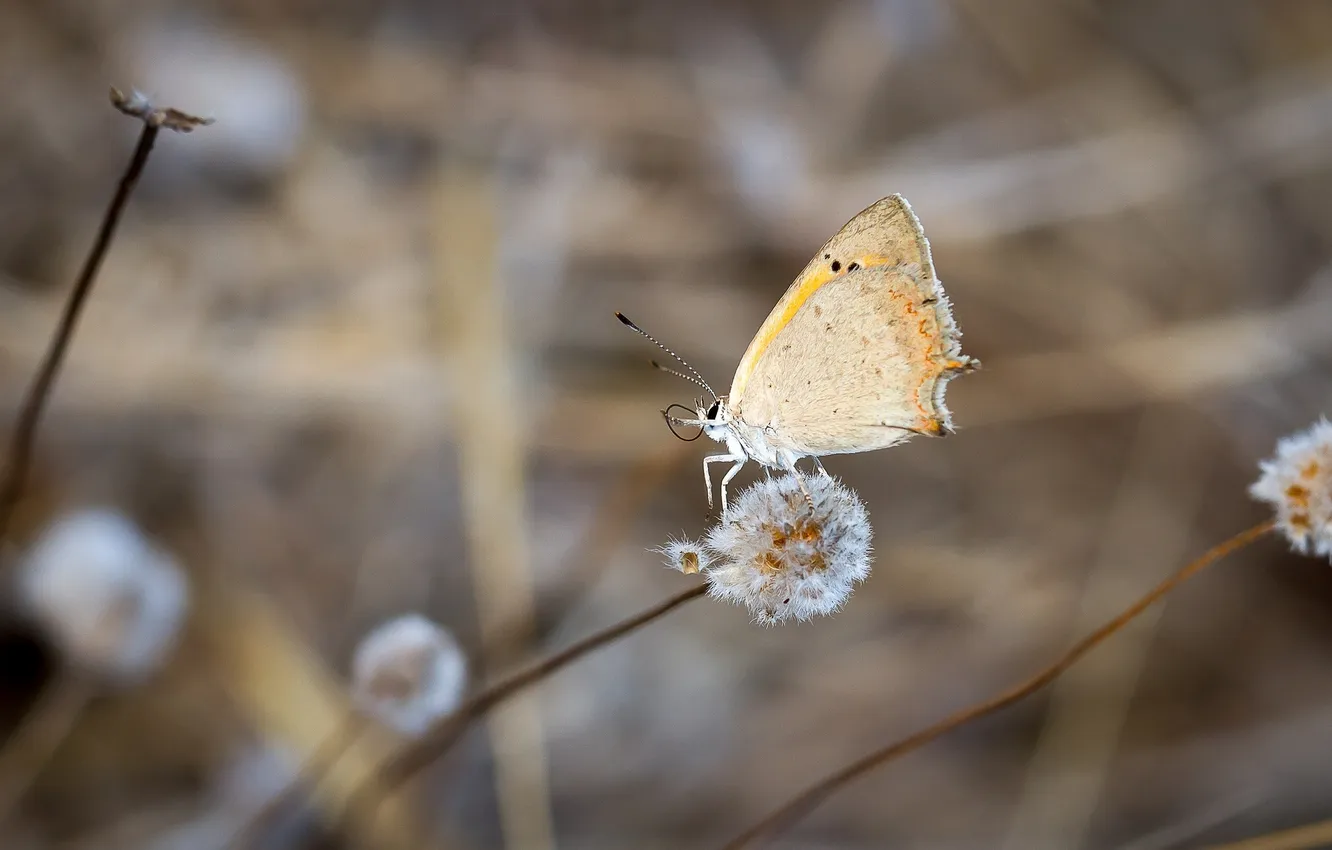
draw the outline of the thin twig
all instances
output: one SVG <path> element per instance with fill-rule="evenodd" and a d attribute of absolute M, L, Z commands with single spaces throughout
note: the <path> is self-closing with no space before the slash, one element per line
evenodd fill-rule
<path fill-rule="evenodd" d="M 211 122 L 173 109 L 156 109 L 138 92 L 127 96 L 112 87 L 111 102 L 118 110 L 142 121 L 142 130 L 127 167 L 105 212 L 94 241 L 63 310 L 59 323 L 21 407 L 8 449 L 8 458 L 0 488 L 0 540 L 4 540 L 15 508 L 27 481 L 37 428 L 72 340 L 80 315 L 114 237 L 117 226 L 162 128 L 185 132 Z"/>
<path fill-rule="evenodd" d="M 386 761 L 377 772 L 375 781 L 370 783 L 349 802 L 348 813 L 355 813 L 362 805 L 371 806 L 376 798 L 387 795 L 424 768 L 445 755 L 462 736 L 469 726 L 498 704 L 592 652 L 648 624 L 690 601 L 706 594 L 708 585 L 700 583 L 672 596 L 649 608 L 583 639 L 476 693 L 422 737 Z M 379 796 L 368 801 L 365 796 L 376 791 Z"/>
<path fill-rule="evenodd" d="M 1082 639 L 1050 665 L 1023 682 L 993 697 L 957 712 L 930 726 L 865 755 L 807 788 L 725 845 L 724 850 L 738 850 L 771 836 L 790 826 L 850 782 L 958 728 L 1016 703 L 1046 687 L 1093 649 L 1120 630 L 1177 587 L 1209 565 L 1263 537 L 1273 529 L 1275 523 L 1268 521 L 1241 532 L 1212 548 L 1163 581 L 1119 614 Z"/>

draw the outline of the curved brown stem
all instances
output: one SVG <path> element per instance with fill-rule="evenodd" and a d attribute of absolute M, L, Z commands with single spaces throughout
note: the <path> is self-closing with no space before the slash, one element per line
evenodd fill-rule
<path fill-rule="evenodd" d="M 1167 578 L 1119 614 L 1082 639 L 1051 664 L 1024 681 L 988 699 L 957 712 L 932 725 L 865 755 L 807 788 L 726 844 L 723 850 L 739 850 L 770 837 L 790 826 L 850 782 L 971 722 L 999 711 L 1022 700 L 1049 685 L 1090 651 L 1112 636 L 1177 587 L 1209 565 L 1263 537 L 1273 529 L 1275 523 L 1268 521 L 1241 532 L 1212 548 Z"/>
<path fill-rule="evenodd" d="M 13 512 L 27 480 L 37 428 L 74 335 L 82 310 L 115 234 L 116 227 L 148 159 L 160 130 L 160 125 L 145 121 L 131 159 L 105 212 L 96 236 L 63 309 L 59 322 L 36 374 L 24 398 L 8 448 L 4 477 L 0 484 L 0 539 L 4 538 Z"/>
<path fill-rule="evenodd" d="M 211 123 L 211 119 L 199 118 L 172 108 L 158 109 L 137 93 L 127 96 L 112 87 L 110 96 L 113 106 L 126 115 L 140 119 L 143 125 L 137 144 L 103 217 L 93 243 L 84 261 L 43 359 L 24 398 L 8 448 L 6 465 L 0 485 L 0 541 L 4 538 L 28 476 L 37 428 L 73 338 L 81 313 L 114 237 L 118 224 L 142 173 L 162 127 L 181 133 Z"/>

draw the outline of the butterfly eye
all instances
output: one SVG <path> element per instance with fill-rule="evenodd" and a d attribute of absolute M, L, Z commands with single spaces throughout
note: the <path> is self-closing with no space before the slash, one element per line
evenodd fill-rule
<path fill-rule="evenodd" d="M 688 413 L 696 415 L 696 411 L 691 411 L 683 405 L 677 404 L 671 404 L 666 410 L 662 411 L 664 417 L 672 434 L 682 441 L 693 441 L 702 436 L 703 431 L 701 426 L 696 434 L 692 436 L 687 437 L 676 430 L 676 423 L 670 414 L 670 410 L 675 407 L 679 407 Z"/>
<path fill-rule="evenodd" d="M 707 412 L 706 418 L 710 420 L 715 420 L 719 414 L 720 402 L 719 400 L 714 402 Z"/>

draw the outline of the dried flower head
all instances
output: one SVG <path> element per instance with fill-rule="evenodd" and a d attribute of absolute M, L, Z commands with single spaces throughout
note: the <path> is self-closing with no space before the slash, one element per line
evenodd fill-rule
<path fill-rule="evenodd" d="M 853 490 L 827 475 L 806 476 L 784 475 L 761 479 L 732 501 L 720 523 L 709 530 L 704 543 L 714 562 L 704 570 L 713 596 L 746 605 L 759 622 L 775 623 L 791 617 L 801 620 L 834 612 L 843 604 L 856 584 L 869 576 L 871 531 L 866 508 Z"/>
<path fill-rule="evenodd" d="M 1332 558 L 1332 424 L 1324 418 L 1305 431 L 1283 438 L 1278 443 L 1275 457 L 1260 464 L 1261 476 L 1249 489 L 1252 496 L 1273 506 L 1278 527 L 1297 552 Z"/>
<path fill-rule="evenodd" d="M 467 664 L 462 650 L 449 632 L 432 621 L 418 614 L 408 614 L 383 623 L 364 637 L 355 651 L 352 664 L 353 692 L 357 703 L 366 711 L 388 725 L 409 736 L 420 736 L 435 721 L 456 709 L 462 699 L 467 681 Z"/>
<path fill-rule="evenodd" d="M 47 629 L 73 663 L 125 682 L 137 681 L 156 669 L 176 641 L 188 604 L 188 585 L 180 569 L 171 558 L 150 544 L 138 528 L 120 514 L 107 510 L 84 510 L 56 520 L 26 554 L 18 574 L 18 595 L 29 614 Z"/>
<path fill-rule="evenodd" d="M 147 96 L 137 90 L 133 90 L 128 96 L 113 86 L 110 90 L 110 96 L 113 106 L 126 115 L 138 118 L 154 127 L 163 127 L 181 133 L 188 133 L 199 127 L 214 123 L 212 118 L 195 116 L 174 108 L 157 108 L 152 104 Z"/>
<path fill-rule="evenodd" d="M 704 543 L 683 538 L 677 539 L 671 538 L 666 545 L 655 550 L 664 556 L 666 566 L 688 575 L 696 574 L 709 568 L 713 560 Z"/>

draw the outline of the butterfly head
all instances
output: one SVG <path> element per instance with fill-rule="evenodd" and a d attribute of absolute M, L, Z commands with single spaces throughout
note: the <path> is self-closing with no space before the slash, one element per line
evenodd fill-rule
<path fill-rule="evenodd" d="M 731 420 L 730 413 L 724 398 L 714 399 L 709 406 L 704 398 L 697 402 L 696 410 L 705 435 L 716 441 L 726 443 L 731 430 L 730 426 Z"/>

